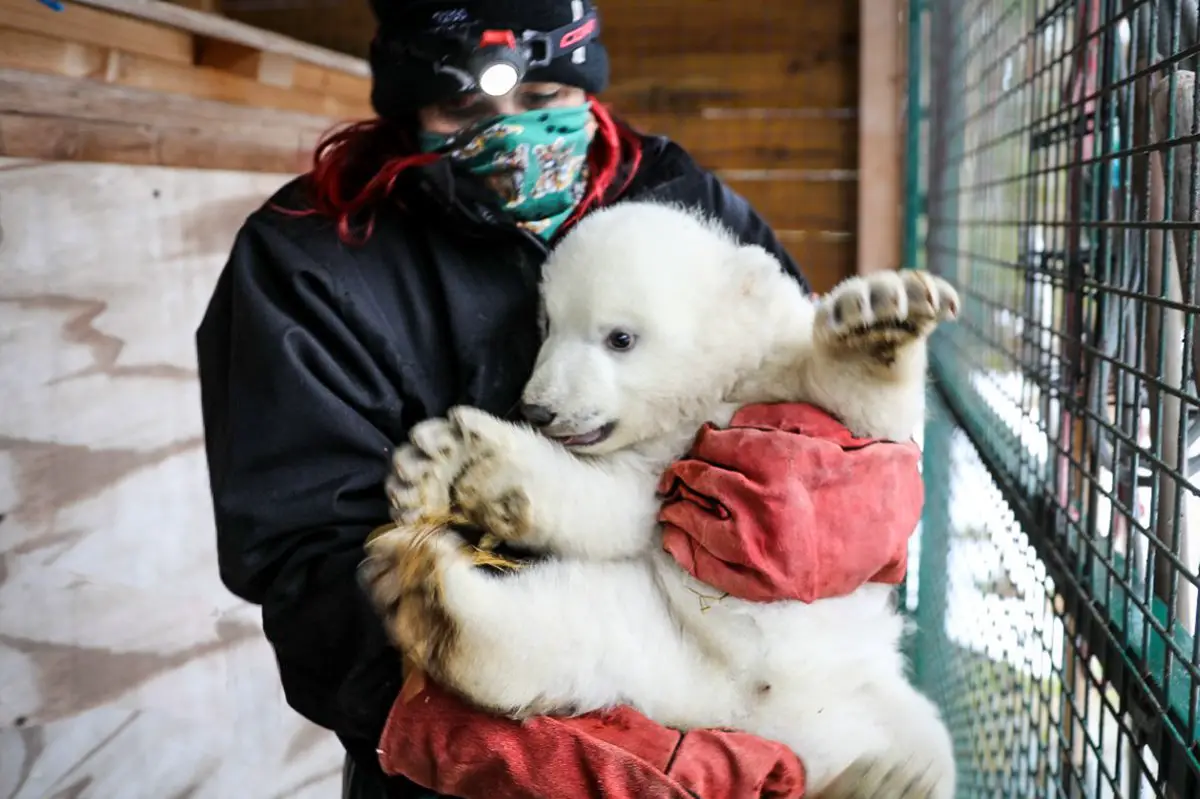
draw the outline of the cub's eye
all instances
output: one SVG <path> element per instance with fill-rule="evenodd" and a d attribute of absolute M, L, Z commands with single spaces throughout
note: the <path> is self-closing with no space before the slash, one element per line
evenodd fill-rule
<path fill-rule="evenodd" d="M 606 345 L 611 349 L 617 351 L 626 351 L 632 348 L 636 342 L 636 336 L 626 331 L 617 329 L 610 332 L 606 340 Z"/>

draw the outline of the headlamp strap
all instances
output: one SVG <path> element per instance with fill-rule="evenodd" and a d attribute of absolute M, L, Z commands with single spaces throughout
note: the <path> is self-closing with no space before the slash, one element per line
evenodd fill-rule
<path fill-rule="evenodd" d="M 522 34 L 521 41 L 527 48 L 536 43 L 543 44 L 542 53 L 531 52 L 527 55 L 530 67 L 540 67 L 581 47 L 597 37 L 599 33 L 599 18 L 596 9 L 592 8 L 582 17 L 556 29 L 546 32 L 527 31 Z"/>
<path fill-rule="evenodd" d="M 544 67 L 554 60 L 575 51 L 599 36 L 599 14 L 593 6 L 583 17 L 548 32 L 524 31 L 519 37 L 511 30 L 488 29 L 481 32 L 474 46 L 480 48 L 491 46 L 508 47 L 522 52 L 528 68 Z M 452 56 L 440 49 L 441 45 L 426 41 L 421 37 L 392 37 L 379 30 L 372 42 L 372 49 L 381 48 L 401 56 L 407 54 L 434 62 L 439 70 L 454 73 L 463 71 L 450 63 Z M 427 30 L 436 37 L 462 37 L 459 41 L 470 42 L 469 19 L 459 12 L 444 12 L 433 19 L 434 24 Z M 458 77 L 465 80 L 464 73 Z"/>

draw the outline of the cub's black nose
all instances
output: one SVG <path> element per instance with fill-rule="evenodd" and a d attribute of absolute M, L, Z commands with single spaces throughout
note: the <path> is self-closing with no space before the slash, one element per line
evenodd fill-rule
<path fill-rule="evenodd" d="M 552 423 L 555 418 L 555 413 L 544 406 L 532 404 L 522 404 L 520 407 L 521 415 L 530 423 L 538 427 L 543 427 Z"/>

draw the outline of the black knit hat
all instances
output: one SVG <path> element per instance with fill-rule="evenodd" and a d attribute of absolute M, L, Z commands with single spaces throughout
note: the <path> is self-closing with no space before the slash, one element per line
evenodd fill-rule
<path fill-rule="evenodd" d="M 403 48 L 417 34 L 428 32 L 441 20 L 468 17 L 482 28 L 513 31 L 519 39 L 523 31 L 549 32 L 571 23 L 593 9 L 592 0 L 461 0 L 457 2 L 442 0 L 370 0 L 378 25 L 369 55 L 373 78 L 371 101 L 376 111 L 382 118 L 409 119 L 417 109 L 452 96 L 461 89 L 452 76 L 436 72 L 431 62 Z M 533 82 L 556 82 L 581 88 L 590 93 L 598 93 L 608 85 L 609 65 L 606 49 L 597 37 L 582 47 L 582 58 L 568 54 L 527 72 L 523 80 Z"/>

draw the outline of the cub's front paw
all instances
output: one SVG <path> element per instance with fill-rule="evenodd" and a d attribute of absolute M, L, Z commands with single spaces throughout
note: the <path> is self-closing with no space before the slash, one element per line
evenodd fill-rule
<path fill-rule="evenodd" d="M 843 281 L 822 300 L 818 308 L 815 324 L 817 341 L 836 351 L 866 355 L 888 366 L 892 363 L 899 348 L 927 337 L 939 323 L 957 318 L 959 306 L 959 295 L 948 282 L 927 272 L 914 270 L 900 270 L 876 273 Z"/>
<path fill-rule="evenodd" d="M 413 525 L 400 525 L 371 539 L 365 546 L 366 557 L 359 569 L 359 578 L 394 645 L 415 665 L 439 681 L 452 672 L 461 626 L 446 600 L 445 581 L 448 570 L 472 565 L 460 539 L 441 525 L 433 523 L 420 523 Z"/>
<path fill-rule="evenodd" d="M 409 442 L 397 448 L 392 459 L 392 468 L 385 482 L 393 521 L 399 524 L 412 524 L 423 518 L 448 517 L 451 511 L 450 485 L 462 468 L 464 460 L 464 446 L 455 426 L 447 419 L 429 419 L 419 423 L 410 430 Z"/>
<path fill-rule="evenodd" d="M 464 456 L 461 470 L 454 479 L 451 491 L 451 500 L 456 509 L 472 524 L 485 531 L 484 545 L 506 542 L 519 546 L 533 542 L 535 527 L 531 503 L 524 487 L 531 481 L 528 472 L 531 457 L 535 457 L 540 441 L 532 440 L 536 433 L 516 426 L 474 408 L 464 407 L 451 410 L 450 416 L 458 435 L 464 443 Z"/>

